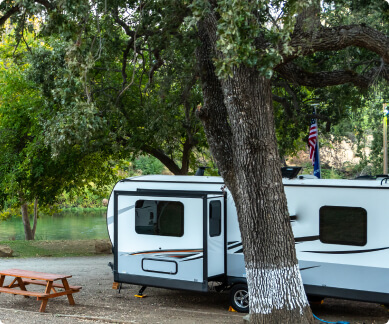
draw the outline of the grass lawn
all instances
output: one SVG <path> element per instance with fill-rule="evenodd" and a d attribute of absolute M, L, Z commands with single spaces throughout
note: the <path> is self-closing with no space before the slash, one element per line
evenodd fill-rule
<path fill-rule="evenodd" d="M 101 240 L 75 240 L 69 241 L 65 240 L 51 241 L 28 241 L 17 240 L 13 241 L 0 241 L 0 245 L 5 245 L 10 247 L 14 252 L 13 257 L 25 258 L 32 257 L 58 257 L 81 256 L 87 256 L 96 255 L 95 246 L 96 241 L 103 241 Z M 104 240 L 105 242 L 109 242 L 109 240 Z"/>

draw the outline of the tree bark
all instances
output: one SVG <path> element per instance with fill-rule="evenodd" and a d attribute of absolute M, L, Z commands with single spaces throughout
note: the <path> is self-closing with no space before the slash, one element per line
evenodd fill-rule
<path fill-rule="evenodd" d="M 237 184 L 236 189 L 232 193 L 237 209 L 246 264 L 247 278 L 249 285 L 251 321 L 255 323 L 308 323 L 313 321 L 309 306 L 304 291 L 294 247 L 294 239 L 290 224 L 285 193 L 282 182 L 281 165 L 276 141 L 270 81 L 259 75 L 257 71 L 241 67 L 235 69 L 233 78 L 222 81 L 229 118 L 233 131 L 234 162 Z"/>
<path fill-rule="evenodd" d="M 31 228 L 28 211 L 28 206 L 26 202 L 23 202 L 21 206 L 22 219 L 24 227 L 25 239 L 26 240 L 34 240 L 34 236 Z"/>
<path fill-rule="evenodd" d="M 290 224 L 285 193 L 283 186 L 274 123 L 271 88 L 271 83 L 256 71 L 243 66 L 233 68 L 233 77 L 217 81 L 212 64 L 212 57 L 215 53 L 215 26 L 212 19 L 199 22 L 199 33 L 202 44 L 196 54 L 200 65 L 204 98 L 204 106 L 199 108 L 199 115 L 203 122 L 211 150 L 227 186 L 230 190 L 236 204 L 245 260 L 250 299 L 250 321 L 254 323 L 313 323 L 313 317 L 304 290 L 300 274 L 294 246 L 294 239 Z"/>

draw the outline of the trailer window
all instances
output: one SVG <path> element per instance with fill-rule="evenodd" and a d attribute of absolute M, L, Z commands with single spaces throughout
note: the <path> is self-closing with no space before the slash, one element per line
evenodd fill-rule
<path fill-rule="evenodd" d="M 363 208 L 353 207 L 324 206 L 320 208 L 320 221 L 319 229 L 320 241 L 324 243 L 334 244 L 364 246 L 367 242 L 367 211 Z"/>
<path fill-rule="evenodd" d="M 169 201 L 139 200 L 135 203 L 135 229 L 136 233 L 150 235 L 170 236 L 181 237 L 184 233 L 184 207 L 181 202 Z"/>
<path fill-rule="evenodd" d="M 220 201 L 211 201 L 209 205 L 209 235 L 212 237 L 219 236 L 221 233 L 221 205 Z"/>

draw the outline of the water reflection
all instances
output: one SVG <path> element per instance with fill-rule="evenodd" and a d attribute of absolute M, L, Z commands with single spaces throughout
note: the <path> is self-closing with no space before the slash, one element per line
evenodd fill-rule
<path fill-rule="evenodd" d="M 82 211 L 64 210 L 60 213 L 52 216 L 41 215 L 38 220 L 35 238 L 37 240 L 70 240 L 93 239 L 106 239 L 108 236 L 106 221 L 106 210 L 88 210 Z M 21 217 L 16 217 L 6 221 L 0 221 L 0 241 L 7 240 L 24 240 L 24 231 Z"/>

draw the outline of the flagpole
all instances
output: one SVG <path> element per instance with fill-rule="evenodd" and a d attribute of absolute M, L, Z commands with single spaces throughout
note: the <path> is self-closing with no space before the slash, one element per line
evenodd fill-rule
<path fill-rule="evenodd" d="M 388 164 L 387 145 L 387 117 L 388 113 L 386 108 L 388 104 L 384 103 L 383 104 L 384 117 L 383 124 L 383 174 L 386 175 L 388 174 Z"/>
<path fill-rule="evenodd" d="M 321 178 L 321 168 L 320 159 L 319 146 L 318 125 L 317 112 L 316 107 L 320 104 L 316 103 L 312 104 L 312 105 L 314 108 L 314 117 L 316 122 L 317 132 L 317 136 L 315 154 L 315 160 L 318 160 L 315 162 L 315 166 L 317 162 L 317 169 L 316 170 L 314 166 L 314 175 L 317 176 L 319 177 L 317 178 Z"/>

